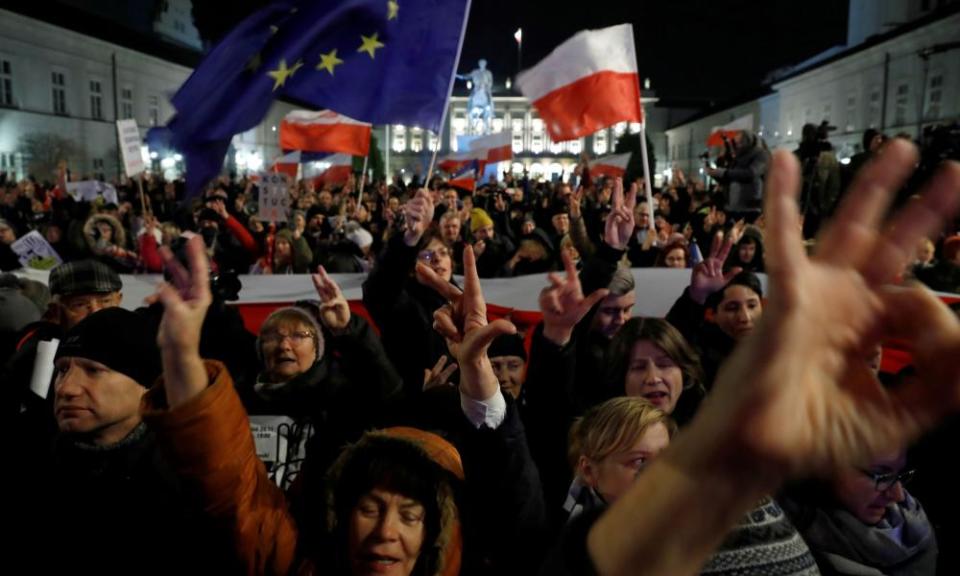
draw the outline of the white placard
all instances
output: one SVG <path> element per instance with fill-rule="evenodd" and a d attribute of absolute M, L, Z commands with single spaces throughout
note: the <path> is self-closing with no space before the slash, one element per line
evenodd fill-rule
<path fill-rule="evenodd" d="M 262 175 L 258 185 L 259 189 L 258 218 L 264 222 L 287 222 L 289 205 L 290 201 L 287 182 L 285 175 L 276 173 L 267 173 Z"/>
<path fill-rule="evenodd" d="M 54 249 L 38 231 L 34 230 L 18 239 L 11 245 L 11 249 L 16 253 L 22 266 L 26 268 L 32 268 L 40 270 L 49 270 L 60 264 L 62 260 Z"/>
<path fill-rule="evenodd" d="M 119 204 L 116 190 L 112 185 L 94 180 L 86 180 L 88 181 L 70 182 L 66 183 L 66 191 L 77 201 L 84 201 L 93 202 L 102 197 L 105 203 Z"/>
<path fill-rule="evenodd" d="M 141 148 L 142 143 L 137 122 L 133 119 L 117 120 L 117 127 L 120 145 L 120 149 L 127 177 L 132 177 L 142 173 L 145 169 Z"/>
<path fill-rule="evenodd" d="M 54 358 L 59 345 L 59 339 L 54 338 L 50 341 L 42 341 L 38 342 L 34 365 L 30 383 L 30 390 L 36 394 L 41 398 L 46 399 L 52 379 L 54 370 Z"/>

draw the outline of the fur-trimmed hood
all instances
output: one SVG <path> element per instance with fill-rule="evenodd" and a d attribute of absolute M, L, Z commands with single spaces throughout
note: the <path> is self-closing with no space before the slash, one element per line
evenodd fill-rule
<path fill-rule="evenodd" d="M 103 222 L 109 225 L 113 230 L 113 236 L 109 244 L 124 248 L 126 247 L 126 232 L 119 220 L 108 214 L 94 214 L 88 218 L 84 225 L 83 232 L 84 238 L 87 245 L 92 252 L 97 255 L 102 255 L 104 247 L 99 240 L 100 236 L 97 224 Z"/>
<path fill-rule="evenodd" d="M 462 533 L 460 515 L 455 496 L 453 483 L 464 482 L 464 471 L 459 452 L 452 444 L 435 434 L 411 427 L 394 427 L 368 432 L 357 442 L 346 447 L 328 471 L 327 480 L 327 528 L 329 535 L 337 532 L 337 495 L 334 489 L 346 467 L 355 456 L 377 445 L 400 443 L 414 446 L 428 459 L 450 476 L 450 482 L 442 482 L 436 494 L 436 504 L 439 511 L 439 528 L 434 542 L 424 542 L 419 563 L 430 550 L 436 550 L 435 568 L 426 576 L 455 576 L 459 574 L 462 561 Z"/>

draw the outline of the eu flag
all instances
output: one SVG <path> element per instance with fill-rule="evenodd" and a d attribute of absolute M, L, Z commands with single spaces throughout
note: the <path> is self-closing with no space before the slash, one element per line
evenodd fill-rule
<path fill-rule="evenodd" d="M 319 108 L 329 108 L 349 117 L 376 124 L 407 124 L 439 131 L 453 70 L 457 60 L 471 0 L 287 0 L 274 3 L 247 18 L 214 47 L 171 99 L 177 113 L 168 125 L 172 145 L 185 156 L 187 167 L 187 189 L 192 194 L 218 173 L 232 137 L 259 124 L 275 98 L 283 97 Z"/>

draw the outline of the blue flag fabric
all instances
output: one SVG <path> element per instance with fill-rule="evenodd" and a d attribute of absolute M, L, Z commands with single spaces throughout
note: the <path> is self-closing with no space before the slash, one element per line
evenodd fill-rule
<path fill-rule="evenodd" d="M 406 124 L 439 131 L 454 66 L 457 60 L 471 0 L 289 0 L 275 2 L 244 20 L 212 49 L 171 100 L 177 114 L 168 124 L 171 145 L 185 156 L 188 193 L 193 194 L 219 172 L 232 136 L 255 127 L 263 119 L 275 98 L 282 97 L 319 108 L 329 108 L 349 117 L 376 124 Z"/>

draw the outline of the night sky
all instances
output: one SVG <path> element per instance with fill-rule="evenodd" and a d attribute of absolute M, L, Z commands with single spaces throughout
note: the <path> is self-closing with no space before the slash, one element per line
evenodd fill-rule
<path fill-rule="evenodd" d="M 498 84 L 516 73 L 517 55 L 513 32 L 519 27 L 524 28 L 522 67 L 532 66 L 558 44 L 580 30 L 630 22 L 634 25 L 641 77 L 649 77 L 658 96 L 665 102 L 701 104 L 712 101 L 722 102 L 754 94 L 766 74 L 773 69 L 799 62 L 825 49 L 846 42 L 847 2 L 842 0 L 663 0 L 654 2 L 647 0 L 473 0 L 460 66 L 461 73 L 473 69 L 478 58 L 486 58 Z M 206 40 L 215 40 L 239 20 L 266 2 L 254 0 L 236 0 L 226 4 L 219 0 L 194 0 L 194 14 L 197 27 Z"/>

